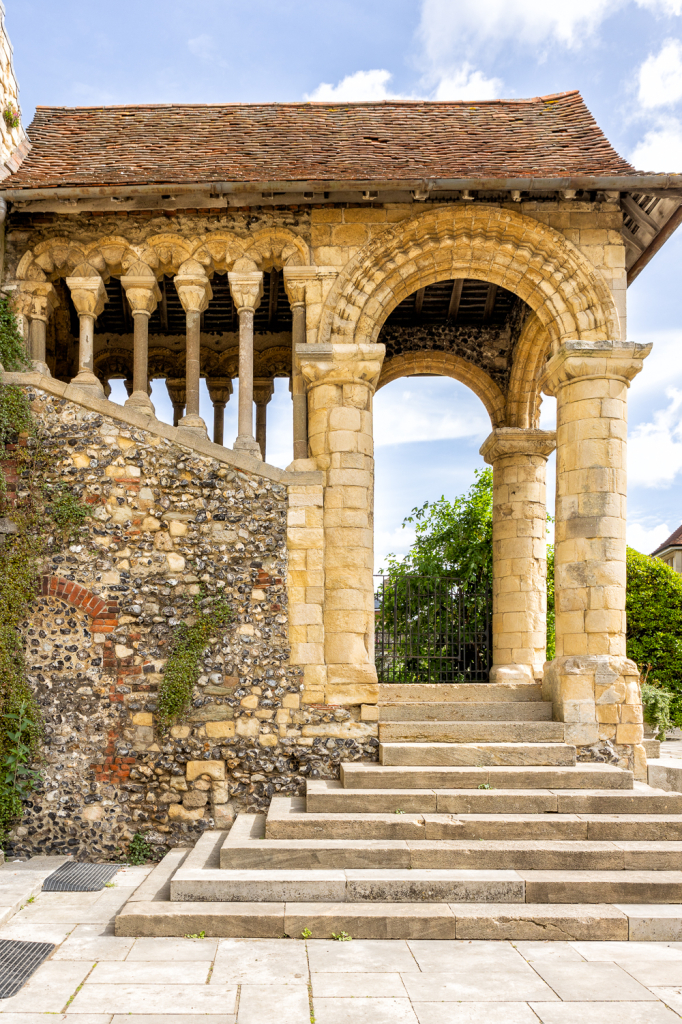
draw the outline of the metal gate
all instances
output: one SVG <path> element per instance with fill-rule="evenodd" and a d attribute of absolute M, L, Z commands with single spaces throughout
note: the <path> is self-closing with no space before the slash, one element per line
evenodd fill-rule
<path fill-rule="evenodd" d="M 491 611 L 491 596 L 488 591 L 464 588 L 455 577 L 400 576 L 375 576 L 375 660 L 379 681 L 385 683 L 440 683 L 487 682 L 492 658 Z"/>

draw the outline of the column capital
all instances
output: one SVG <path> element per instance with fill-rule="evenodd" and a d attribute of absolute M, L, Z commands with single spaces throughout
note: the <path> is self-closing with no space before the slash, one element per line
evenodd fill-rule
<path fill-rule="evenodd" d="M 45 281 L 22 281 L 20 285 L 18 298 L 20 307 L 18 311 L 32 319 L 47 321 L 53 310 L 60 305 L 59 296 L 52 283 Z"/>
<path fill-rule="evenodd" d="M 266 405 L 271 399 L 274 393 L 274 380 L 270 378 L 254 378 L 253 384 L 254 394 L 254 402 L 258 405 Z"/>
<path fill-rule="evenodd" d="M 74 276 L 66 278 L 66 283 L 70 290 L 72 300 L 78 314 L 96 317 L 103 311 L 107 298 L 107 293 L 102 278 L 98 275 L 83 277 Z"/>
<path fill-rule="evenodd" d="M 378 382 L 385 354 L 385 345 L 364 343 L 362 344 L 306 344 L 297 346 L 296 353 L 300 363 L 301 373 L 309 389 L 322 385 L 363 385 L 374 391 Z"/>
<path fill-rule="evenodd" d="M 563 385 L 574 380 L 589 378 L 610 378 L 619 379 L 628 384 L 640 372 L 644 358 L 650 353 L 652 347 L 651 343 L 604 340 L 600 341 L 565 340 L 554 355 L 549 359 L 540 378 L 539 384 L 542 391 L 554 396 Z"/>
<path fill-rule="evenodd" d="M 227 377 L 208 377 L 206 381 L 210 399 L 212 403 L 226 404 L 233 393 L 233 382 L 231 378 Z"/>
<path fill-rule="evenodd" d="M 263 293 L 263 273 L 259 271 L 232 271 L 227 274 L 231 295 L 238 313 L 245 309 L 255 310 L 259 306 Z"/>
<path fill-rule="evenodd" d="M 479 451 L 485 462 L 491 465 L 500 458 L 516 455 L 539 456 L 546 459 L 554 450 L 556 446 L 556 432 L 534 429 L 501 427 L 494 429 L 484 442 Z"/>
<path fill-rule="evenodd" d="M 120 278 L 121 285 L 124 289 L 133 314 L 138 313 L 143 313 L 149 316 L 153 313 L 161 297 L 161 293 L 157 282 L 153 274 L 149 276 L 140 274 L 128 274 Z"/>
<path fill-rule="evenodd" d="M 206 276 L 194 273 L 175 274 L 174 283 L 183 308 L 186 313 L 192 312 L 201 313 L 205 311 L 213 295 L 210 283 Z"/>

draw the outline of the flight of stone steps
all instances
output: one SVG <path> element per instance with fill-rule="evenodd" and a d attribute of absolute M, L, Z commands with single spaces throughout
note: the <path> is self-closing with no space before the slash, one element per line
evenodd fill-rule
<path fill-rule="evenodd" d="M 344 763 L 339 781 L 309 780 L 305 797 L 274 797 L 267 815 L 239 814 L 229 833 L 207 832 L 192 851 L 175 850 L 164 859 L 116 919 L 118 935 L 181 935 L 203 931 L 206 935 L 320 937 L 346 933 L 356 937 L 465 938 L 682 939 L 682 793 L 666 792 L 633 781 L 632 773 L 606 764 L 576 763 L 576 749 L 563 741 L 563 724 L 551 720 L 552 710 L 536 685 L 382 685 L 379 712 L 380 763 Z"/>

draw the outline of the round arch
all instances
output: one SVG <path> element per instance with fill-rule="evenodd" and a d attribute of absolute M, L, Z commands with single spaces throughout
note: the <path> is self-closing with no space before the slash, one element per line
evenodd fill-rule
<path fill-rule="evenodd" d="M 388 315 L 402 300 L 419 289 L 445 279 L 470 278 L 488 281 L 515 293 L 531 307 L 556 348 L 564 338 L 594 340 L 621 338 L 618 314 L 606 281 L 573 244 L 557 231 L 523 214 L 489 205 L 456 205 L 433 209 L 385 229 L 362 248 L 346 265 L 330 290 L 321 317 L 318 342 L 375 342 Z"/>
<path fill-rule="evenodd" d="M 493 427 L 502 426 L 505 422 L 505 397 L 498 386 L 487 373 L 466 360 L 449 352 L 429 350 L 398 355 L 384 362 L 376 390 L 398 378 L 419 375 L 434 375 L 451 377 L 468 386 L 483 403 L 490 417 Z"/>

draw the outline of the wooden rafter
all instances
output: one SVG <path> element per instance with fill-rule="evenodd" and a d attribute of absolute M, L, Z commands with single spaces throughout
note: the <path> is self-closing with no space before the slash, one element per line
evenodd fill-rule
<path fill-rule="evenodd" d="M 450 297 L 447 315 L 447 320 L 456 320 L 458 313 L 461 300 L 464 278 L 454 280 Z"/>
<path fill-rule="evenodd" d="M 278 298 L 279 284 L 279 274 L 278 270 L 273 268 L 270 273 L 269 313 L 268 324 L 270 330 L 275 330 L 277 325 Z"/>
<path fill-rule="evenodd" d="M 489 284 L 488 289 L 483 318 L 483 323 L 488 322 L 493 314 L 498 285 L 493 284 Z"/>

